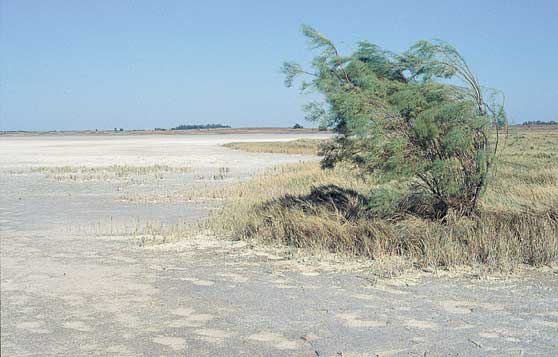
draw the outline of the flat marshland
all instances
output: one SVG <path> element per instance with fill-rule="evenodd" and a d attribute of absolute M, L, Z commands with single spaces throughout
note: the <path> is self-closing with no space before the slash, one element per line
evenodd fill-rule
<path fill-rule="evenodd" d="M 1 355 L 292 355 L 440 355 L 513 354 L 553 355 L 558 339 L 556 252 L 556 173 L 557 131 L 520 131 L 509 136 L 477 220 L 450 217 L 442 224 L 405 215 L 389 221 L 371 214 L 367 194 L 377 185 L 371 177 L 365 181 L 346 168 L 320 170 L 317 153 L 320 141 L 329 139 L 330 134 L 127 135 L 49 135 L 0 137 Z M 473 269 L 452 271 L 452 266 L 489 267 L 488 274 Z M 507 272 L 517 266 L 536 267 Z"/>
<path fill-rule="evenodd" d="M 449 267 L 466 265 L 508 269 L 525 264 L 539 266 L 556 262 L 558 255 L 558 130 L 530 130 L 513 128 L 500 146 L 497 163 L 481 203 L 479 216 L 474 218 L 460 218 L 450 215 L 444 223 L 434 222 L 407 215 L 398 219 L 383 219 L 371 213 L 366 201 L 371 189 L 377 187 L 373 177 L 363 178 L 357 177 L 347 168 L 340 167 L 332 170 L 321 170 L 318 162 L 314 161 L 274 168 L 253 179 L 222 191 L 223 197 L 229 200 L 225 208 L 210 219 L 207 225 L 221 234 L 234 238 L 246 238 L 375 259 L 382 259 L 396 256 L 405 257 L 408 264 L 420 267 Z M 270 143 L 230 143 L 227 147 L 254 152 L 275 152 L 279 153 L 316 154 L 319 149 L 319 140 L 298 140 L 292 142 Z"/>

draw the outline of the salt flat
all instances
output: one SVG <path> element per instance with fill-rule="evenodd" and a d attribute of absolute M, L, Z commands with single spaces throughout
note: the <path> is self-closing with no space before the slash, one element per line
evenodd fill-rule
<path fill-rule="evenodd" d="M 297 261 L 283 251 L 201 236 L 160 245 L 143 244 L 138 238 L 148 225 L 156 228 L 194 223 L 222 203 L 188 198 L 185 193 L 231 185 L 274 165 L 316 159 L 308 156 L 236 152 L 219 146 L 225 142 L 289 140 L 302 137 L 320 138 L 322 134 L 302 135 L 250 135 L 174 136 L 76 136 L 0 137 L 1 355 L 17 356 L 40 355 L 303 355 L 313 356 L 358 355 L 552 355 L 558 348 L 558 273 L 551 269 L 509 277 L 471 278 L 417 273 L 415 278 L 380 280 L 365 270 L 349 272 L 330 266 Z"/>
<path fill-rule="evenodd" d="M 219 146 L 228 142 L 285 141 L 301 138 L 327 138 L 331 134 L 233 134 L 227 135 L 171 136 L 168 135 L 114 136 L 30 136 L 0 137 L 0 168 L 39 166 L 63 166 L 67 165 L 82 166 L 125 165 L 169 165 L 213 167 L 230 163 L 239 164 L 243 168 L 259 169 L 269 161 L 271 165 L 279 163 L 297 161 L 297 159 L 274 155 L 271 161 L 267 155 L 250 156 L 225 149 Z"/>

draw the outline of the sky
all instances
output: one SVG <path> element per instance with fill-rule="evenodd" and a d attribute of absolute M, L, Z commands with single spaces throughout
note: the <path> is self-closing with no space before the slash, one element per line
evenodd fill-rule
<path fill-rule="evenodd" d="M 308 62 L 312 55 L 300 30 L 302 24 L 309 24 L 330 38 L 347 54 L 359 40 L 367 40 L 391 51 L 403 51 L 418 40 L 439 38 L 449 42 L 459 49 L 484 86 L 501 89 L 506 94 L 506 109 L 511 122 L 518 123 L 529 120 L 558 120 L 558 0 L 478 1 L 327 1 L 216 1 L 212 0 L 198 1 L 134 1 L 0 0 L 0 130 L 54 130 L 169 128 L 179 124 L 220 123 L 238 127 L 285 127 L 298 122 L 306 126 L 316 126 L 303 120 L 302 104 L 309 99 L 293 88 L 285 88 L 280 68 L 284 61 Z"/>

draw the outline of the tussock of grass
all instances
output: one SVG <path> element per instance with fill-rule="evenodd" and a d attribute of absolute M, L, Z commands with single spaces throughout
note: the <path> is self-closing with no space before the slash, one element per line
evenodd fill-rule
<path fill-rule="evenodd" d="M 189 167 L 177 167 L 165 165 L 138 166 L 120 165 L 111 165 L 109 166 L 90 167 L 82 166 L 36 167 L 31 169 L 31 173 L 40 173 L 45 175 L 49 178 L 59 181 L 94 181 L 112 179 L 120 179 L 135 176 L 151 176 L 155 178 L 161 178 L 164 173 L 189 173 L 193 170 Z"/>
<path fill-rule="evenodd" d="M 232 149 L 241 150 L 249 152 L 268 153 L 298 154 L 315 155 L 318 153 L 320 143 L 324 140 L 318 139 L 300 139 L 286 142 L 234 142 L 225 144 L 224 146 Z"/>
<path fill-rule="evenodd" d="M 444 267 L 480 264 L 495 268 L 513 268 L 520 264 L 541 265 L 558 260 L 558 157 L 540 154 L 558 152 L 558 131 L 526 132 L 511 137 L 501 154 L 499 166 L 481 203 L 479 218 L 472 219 L 449 215 L 444 223 L 416 218 L 409 215 L 396 220 L 384 219 L 371 215 L 364 201 L 374 183 L 360 181 L 344 168 L 325 171 L 320 169 L 318 162 L 310 162 L 276 168 L 251 180 L 223 190 L 219 194 L 228 201 L 225 207 L 210 218 L 206 226 L 218 234 L 238 239 L 256 239 L 266 242 L 276 243 L 380 260 L 391 257 L 403 257 L 419 267 Z M 332 197 L 328 190 L 337 192 Z"/>

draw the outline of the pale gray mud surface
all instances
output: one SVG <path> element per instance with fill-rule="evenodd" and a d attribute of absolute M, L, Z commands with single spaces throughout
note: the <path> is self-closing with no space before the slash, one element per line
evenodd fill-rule
<path fill-rule="evenodd" d="M 305 157 L 235 152 L 218 146 L 225 141 L 290 139 L 294 136 L 160 137 L 0 138 L 1 332 L 1 356 L 58 355 L 176 355 L 201 356 L 260 355 L 322 356 L 379 355 L 555 355 L 558 348 L 558 275 L 551 269 L 505 278 L 475 279 L 423 274 L 411 279 L 378 280 L 367 270 L 349 272 L 297 261 L 284 251 L 201 237 L 164 244 L 143 246 L 137 237 L 148 223 L 158 227 L 195 222 L 221 203 L 194 199 L 183 193 L 230 184 L 268 166 L 310 158 Z M 109 168 L 115 164 L 149 169 Z"/>

